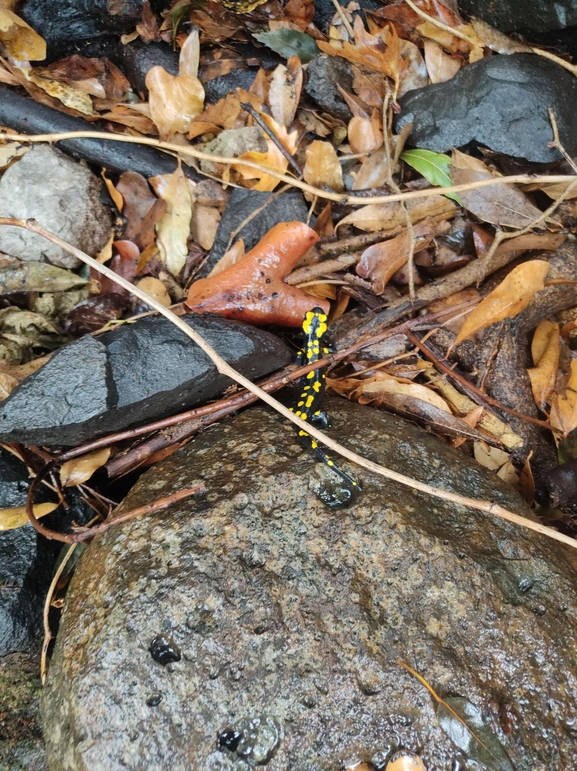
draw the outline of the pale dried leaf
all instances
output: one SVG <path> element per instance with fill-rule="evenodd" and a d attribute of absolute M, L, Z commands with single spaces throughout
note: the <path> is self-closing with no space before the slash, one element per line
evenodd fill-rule
<path fill-rule="evenodd" d="M 459 196 L 462 206 L 485 222 L 506 227 L 523 228 L 529 225 L 541 215 L 541 211 L 530 202 L 523 193 L 513 186 L 505 184 L 496 184 L 487 187 L 461 191 Z M 451 177 L 455 185 L 466 184 L 494 178 L 495 177 L 482 161 L 471 157 L 457 150 L 453 150 L 451 169 Z"/>
<path fill-rule="evenodd" d="M 285 173 L 288 167 L 288 161 L 268 136 L 266 140 L 268 149 L 266 153 L 254 152 L 248 152 L 239 157 L 238 161 L 248 160 L 281 173 Z M 253 189 L 258 191 L 269 192 L 275 189 L 281 181 L 266 173 L 245 166 L 241 163 L 237 163 L 232 166 L 246 180 L 258 180 Z M 271 116 L 264 113 L 260 115 L 264 121 L 290 154 L 294 154 L 297 148 L 298 136 L 298 131 L 294 131 L 289 134 L 286 128 L 277 123 Z"/>
<path fill-rule="evenodd" d="M 0 401 L 1 401 L 7 398 L 15 387 L 19 384 L 19 380 L 15 377 L 9 374 L 4 372 L 0 372 Z"/>
<path fill-rule="evenodd" d="M 161 258 L 170 273 L 175 276 L 179 274 L 185 264 L 188 252 L 187 242 L 190 235 L 190 226 L 192 214 L 192 202 L 189 184 L 180 166 L 173 174 L 153 177 L 149 181 L 157 195 L 165 201 L 167 205 L 166 214 L 156 223 L 157 243 Z"/>
<path fill-rule="evenodd" d="M 29 148 L 16 142 L 11 142 L 0 146 L 0 169 L 5 169 L 15 160 L 28 152 Z"/>
<path fill-rule="evenodd" d="M 368 231 L 379 231 L 383 230 L 390 231 L 391 235 L 398 232 L 406 227 L 406 218 L 405 211 L 400 202 L 393 202 L 382 204 L 372 204 L 356 209 L 337 223 L 337 229 L 343 225 L 350 224 L 361 230 Z M 412 223 L 415 224 L 425 218 L 430 217 L 448 219 L 455 215 L 456 208 L 455 204 L 443 196 L 432 196 L 428 198 L 411 200 L 405 203 Z"/>
<path fill-rule="evenodd" d="M 7 7 L 0 7 L 0 40 L 5 48 L 7 53 L 11 59 L 19 62 L 40 61 L 46 59 L 46 44 L 43 38 L 24 21 Z"/>
<path fill-rule="evenodd" d="M 376 188 L 383 186 L 389 180 L 389 174 L 387 157 L 384 149 L 378 149 L 367 156 L 363 161 L 360 169 L 356 175 L 352 190 L 360 190 Z"/>
<path fill-rule="evenodd" d="M 92 100 L 89 95 L 65 83 L 53 80 L 43 77 L 37 77 L 30 71 L 24 68 L 16 68 L 14 69 L 19 71 L 25 80 L 32 83 L 52 97 L 58 100 L 67 107 L 83 114 L 91 116 L 94 113 Z"/>
<path fill-rule="evenodd" d="M 273 117 L 278 124 L 288 128 L 294 119 L 299 101 L 303 83 L 303 70 L 298 57 L 291 57 L 287 63 L 287 68 L 283 65 L 278 65 L 274 72 L 271 80 L 268 99 Z"/>
<path fill-rule="evenodd" d="M 347 131 L 349 144 L 353 153 L 369 153 L 380 148 L 383 142 L 383 137 L 379 127 L 375 125 L 374 120 L 370 118 L 354 117 L 349 122 Z"/>
<path fill-rule="evenodd" d="M 430 40 L 425 40 L 424 44 L 425 60 L 427 69 L 431 83 L 436 83 L 445 82 L 451 79 L 460 69 L 462 63 L 460 59 L 452 57 L 444 52 L 441 46 Z"/>
<path fill-rule="evenodd" d="M 510 457 L 508 453 L 498 448 L 489 446 L 480 442 L 474 442 L 474 456 L 478 463 L 486 468 L 493 470 L 499 469 L 509 461 Z"/>
<path fill-rule="evenodd" d="M 25 506 L 0 509 L 0 531 L 15 529 L 26 525 L 29 521 Z M 58 507 L 59 503 L 42 503 L 33 505 L 33 511 L 37 519 L 51 513 Z"/>
<path fill-rule="evenodd" d="M 193 207 L 191 223 L 191 233 L 192 239 L 207 251 L 211 249 L 215 239 L 216 233 L 221 218 L 221 214 L 216 207 L 201 205 L 197 205 Z"/>
<path fill-rule="evenodd" d="M 446 401 L 434 391 L 426 386 L 414 383 L 406 383 L 400 382 L 395 378 L 387 376 L 388 377 L 362 381 L 362 392 L 363 396 L 371 398 L 376 398 L 382 394 L 400 394 L 410 396 L 432 405 L 448 413 L 452 413 Z"/>
<path fill-rule="evenodd" d="M 306 161 L 303 171 L 303 175 L 306 182 L 316 187 L 323 188 L 327 187 L 337 192 L 342 192 L 344 188 L 342 173 L 342 168 L 332 143 L 315 140 L 306 148 Z"/>
<path fill-rule="evenodd" d="M 482 19 L 477 17 L 472 17 L 470 23 L 474 30 L 482 45 L 500 54 L 528 53 L 532 53 L 532 48 L 528 45 L 516 40 L 514 40 L 492 26 Z"/>
<path fill-rule="evenodd" d="M 486 327 L 503 319 L 514 317 L 526 307 L 536 293 L 544 288 L 544 281 L 549 269 L 549 263 L 542 260 L 533 260 L 522 264 L 513 269 L 508 275 L 472 312 L 464 324 L 455 341 L 456 344 Z"/>
<path fill-rule="evenodd" d="M 111 448 L 103 448 L 86 454 L 65 462 L 61 467 L 60 472 L 60 478 L 63 486 L 68 487 L 82 484 L 90 479 L 96 470 L 105 465 L 109 458 L 111 453 Z"/>
<path fill-rule="evenodd" d="M 161 303 L 164 307 L 170 307 L 171 303 L 171 299 L 165 284 L 157 278 L 150 276 L 148 276 L 138 281 L 136 285 L 138 288 L 144 291 L 154 299 Z"/>
<path fill-rule="evenodd" d="M 399 69 L 399 76 L 400 80 L 396 96 L 398 99 L 409 91 L 419 88 L 424 87 L 428 85 L 427 67 L 418 46 L 411 41 L 400 38 L 399 41 L 401 65 Z"/>
<path fill-rule="evenodd" d="M 203 111 L 205 94 L 203 86 L 198 79 L 186 74 L 174 76 L 159 66 L 155 66 L 148 71 L 145 82 L 149 92 L 149 102 L 151 117 L 157 128 L 162 139 L 169 139 L 175 134 L 186 134 L 193 119 Z"/>
<path fill-rule="evenodd" d="M 199 32 L 197 28 L 193 28 L 182 45 L 179 57 L 179 74 L 189 76 L 196 79 L 198 75 L 200 52 Z"/>

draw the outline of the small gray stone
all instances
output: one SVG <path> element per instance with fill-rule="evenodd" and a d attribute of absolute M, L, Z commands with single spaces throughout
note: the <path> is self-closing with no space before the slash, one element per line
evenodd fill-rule
<path fill-rule="evenodd" d="M 547 146 L 553 137 L 548 108 L 553 110 L 558 124 L 561 140 L 570 155 L 577 153 L 577 113 L 573 107 L 577 102 L 577 79 L 563 68 L 539 56 L 530 53 L 487 57 L 463 68 L 451 80 L 411 91 L 400 100 L 401 112 L 396 124 L 397 132 L 406 124 L 413 122 L 410 144 L 416 147 L 442 152 L 474 142 L 498 152 L 540 163 L 550 163 L 558 160 L 562 157 L 557 150 Z"/>
<path fill-rule="evenodd" d="M 252 126 L 235 129 L 223 130 L 213 141 L 209 143 L 203 148 L 203 152 L 213 155 L 217 155 L 229 157 L 237 157 L 249 151 L 266 152 L 267 146 L 261 127 L 256 126 Z M 201 161 L 200 164 L 202 170 L 208 173 L 215 173 L 216 169 L 215 165 L 209 161 Z"/>
<path fill-rule="evenodd" d="M 0 216 L 13 217 L 24 219 L 34 218 L 45 228 L 93 257 L 104 245 L 109 237 L 112 221 L 110 212 L 100 200 L 102 182 L 84 166 L 74 161 L 58 150 L 45 144 L 34 147 L 19 160 L 6 170 L 0 181 Z M 0 230 L 0 250 L 20 259 L 30 261 L 46 261 L 63 268 L 75 268 L 81 264 L 79 260 L 44 238 L 21 228 L 3 226 Z"/>
<path fill-rule="evenodd" d="M 307 83 L 305 89 L 306 93 L 314 99 L 321 108 L 334 117 L 347 122 L 351 117 L 351 113 L 337 86 L 338 85 L 348 92 L 352 92 L 352 71 L 349 63 L 341 58 L 322 56 L 311 60 L 307 70 Z"/>
<path fill-rule="evenodd" d="M 575 766 L 577 691 L 574 674 L 574 641 L 577 635 L 577 592 L 574 567 L 556 542 L 490 515 L 438 499 L 344 463 L 344 467 L 360 481 L 364 490 L 354 507 L 337 512 L 323 505 L 312 491 L 320 467 L 283 419 L 268 409 L 252 408 L 208 430 L 142 476 L 121 507 L 128 511 L 202 480 L 208 495 L 175 505 L 161 514 L 126 522 L 94 540 L 80 561 L 69 589 L 43 700 L 43 723 L 51 771 L 139 771 L 168 768 L 172 771 L 245 771 L 264 761 L 268 771 L 339 769 L 346 759 L 379 757 L 401 747 L 417 751 L 430 771 L 453 768 L 456 747 L 438 724 L 434 702 L 420 682 L 397 664 L 397 657 L 414 666 L 441 695 L 462 695 L 483 712 L 516 769 L 569 769 Z M 534 516 L 518 495 L 489 470 L 410 423 L 380 411 L 333 398 L 326 405 L 338 441 L 393 470 L 462 495 L 493 501 L 529 518 Z M 184 655 L 170 673 L 151 659 L 148 647 L 161 622 L 169 625 L 175 643 L 195 655 Z M 521 717 L 506 736 L 498 727 L 499 707 Z M 146 701 L 157 692 L 163 699 L 152 711 Z M 247 553 L 267 554 L 266 562 L 246 560 Z M 248 504 L 239 509 L 233 499 L 242 491 Z"/>

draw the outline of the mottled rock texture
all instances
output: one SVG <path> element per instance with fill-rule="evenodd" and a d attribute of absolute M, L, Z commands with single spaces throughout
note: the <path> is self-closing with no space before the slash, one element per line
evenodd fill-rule
<path fill-rule="evenodd" d="M 4 173 L 0 181 L 0 215 L 25 219 L 34 218 L 45 228 L 93 257 L 105 245 L 109 237 L 112 220 L 110 212 L 100 200 L 103 184 L 89 169 L 67 157 L 64 153 L 47 145 L 40 145 L 34 147 Z M 31 261 L 46 261 L 63 268 L 74 268 L 81 264 L 79 260 L 45 238 L 21 228 L 3 226 L 0 230 L 0 250 L 20 259 Z"/>
<path fill-rule="evenodd" d="M 430 771 L 464 767 L 464 758 L 439 726 L 433 701 L 423 686 L 395 662 L 398 656 L 414 666 L 442 695 L 463 696 L 480 709 L 519 771 L 575 769 L 577 689 L 576 669 L 577 601 L 574 570 L 560 545 L 484 514 L 437 500 L 344 464 L 363 484 L 364 493 L 352 508 L 336 511 L 323 506 L 314 491 L 333 476 L 300 447 L 290 426 L 270 411 L 256 407 L 206 432 L 141 478 L 122 508 L 138 506 L 202 480 L 207 486 L 206 496 L 115 529 L 95 541 L 82 558 L 69 591 L 43 702 L 43 718 L 51 771 L 115 771 L 169 768 L 173 771 L 249 771 L 245 741 L 253 741 L 260 758 L 272 753 L 268 771 L 335 771 L 351 761 L 386 756 L 400 746 L 417 751 Z M 531 516 L 521 499 L 494 475 L 403 419 L 338 400 L 327 400 L 335 437 L 368 457 L 424 481 L 471 496 L 492 500 Z M 243 727 L 243 742 L 234 751 L 220 744 L 235 746 L 234 729 Z"/>

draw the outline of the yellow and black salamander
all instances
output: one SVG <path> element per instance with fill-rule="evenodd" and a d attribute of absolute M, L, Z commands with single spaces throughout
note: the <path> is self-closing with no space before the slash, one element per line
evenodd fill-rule
<path fill-rule="evenodd" d="M 320 409 L 320 404 L 325 388 L 326 377 L 323 367 L 310 372 L 299 380 L 299 395 L 296 405 L 290 408 L 296 416 L 320 428 L 328 429 L 329 423 L 326 413 Z M 305 314 L 302 326 L 303 336 L 303 347 L 296 357 L 298 366 L 315 362 L 335 350 L 327 335 L 327 316 L 321 308 L 314 308 Z M 348 505 L 362 492 L 360 486 L 327 455 L 316 440 L 303 428 L 298 428 L 297 433 L 300 443 L 312 451 L 314 455 L 332 469 L 345 483 L 345 487 L 340 489 L 340 495 L 333 497 L 322 496 L 322 500 L 330 506 Z"/>

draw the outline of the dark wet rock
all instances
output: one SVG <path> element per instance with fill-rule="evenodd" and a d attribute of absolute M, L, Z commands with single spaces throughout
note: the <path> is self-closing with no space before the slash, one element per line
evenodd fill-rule
<path fill-rule="evenodd" d="M 574 572 L 561 545 L 485 514 L 441 501 L 343 464 L 362 484 L 364 493 L 353 507 L 335 512 L 322 504 L 314 492 L 334 476 L 299 445 L 293 429 L 271 411 L 255 407 L 208 431 L 142 477 L 121 507 L 129 509 L 203 480 L 207 495 L 119 527 L 94 540 L 78 567 L 69 590 L 43 702 L 43 719 L 52 771 L 170 768 L 174 771 L 249 771 L 254 765 L 238 751 L 251 746 L 272 754 L 268 770 L 333 771 L 359 759 L 385 758 L 401 748 L 417 751 L 428 769 L 464 768 L 466 759 L 437 722 L 434 703 L 423 686 L 396 663 L 398 656 L 415 667 L 442 696 L 461 696 L 479 709 L 518 770 L 572 768 L 577 737 L 574 651 L 577 637 L 577 592 Z M 331 433 L 346 445 L 395 470 L 464 495 L 493 500 L 524 515 L 533 516 L 515 492 L 486 469 L 400 418 L 341 400 L 329 400 L 326 405 L 334 426 Z M 182 651 L 182 659 L 161 668 L 150 656 L 149 645 L 162 624 Z M 499 715 L 514 716 L 501 731 Z"/>
<path fill-rule="evenodd" d="M 307 70 L 307 82 L 305 88 L 306 93 L 313 98 L 320 108 L 334 117 L 347 122 L 351 117 L 351 113 L 347 105 L 337 87 L 339 86 L 348 92 L 352 92 L 352 71 L 349 63 L 341 58 L 335 57 L 320 56 L 311 61 Z"/>
<path fill-rule="evenodd" d="M 577 4 L 576 0 L 526 0 L 501 0 L 497 3 L 492 0 L 458 0 L 459 9 L 466 14 L 478 16 L 504 32 L 542 33 L 547 31 L 564 29 L 571 26 L 577 25 Z"/>
<path fill-rule="evenodd" d="M 256 210 L 262 207 L 272 197 L 271 193 L 235 188 L 233 191 L 219 224 L 213 245 L 206 263 L 197 277 L 206 276 L 226 252 L 230 235 Z M 246 252 L 250 250 L 270 229 L 281 222 L 300 221 L 305 223 L 308 213 L 308 208 L 301 193 L 295 189 L 277 196 L 240 230 L 234 239 L 243 238 Z"/>
<path fill-rule="evenodd" d="M 316 27 L 324 33 L 328 34 L 330 24 L 336 13 L 334 4 L 331 0 L 315 0 L 314 6 L 315 12 L 313 21 Z M 364 14 L 364 10 L 374 11 L 378 10 L 383 5 L 375 0 L 361 0 L 354 5 L 353 19 L 357 12 Z"/>
<path fill-rule="evenodd" d="M 26 0 L 19 12 L 29 25 L 34 29 L 46 40 L 49 59 L 75 51 L 79 44 L 99 37 L 130 32 L 141 19 L 144 0 Z"/>
<path fill-rule="evenodd" d="M 93 255 L 105 245 L 109 237 L 112 221 L 110 212 L 100 200 L 103 184 L 93 173 L 84 166 L 72 160 L 60 151 L 47 145 L 40 145 L 33 148 L 5 171 L 0 182 L 0 215 L 25 219 L 33 217 L 44 227 L 79 249 Z M 17 227 L 1 227 L 0 232 L 0 250 L 20 259 L 28 261 L 46 261 L 63 268 L 74 268 L 81 264 L 79 260 L 41 236 Z"/>
<path fill-rule="evenodd" d="M 181 331 L 165 318 L 147 318 L 95 337 L 86 336 L 58 351 L 45 366 L 22 382 L 0 406 L 0 440 L 46 445 L 76 445 L 98 436 L 182 411 L 207 400 L 222 392 L 232 381 L 220 375 L 208 357 Z M 247 377 L 257 379 L 289 363 L 291 356 L 289 349 L 276 336 L 248 325 L 216 317 L 191 315 L 186 317 L 187 323 L 204 337 L 226 360 Z"/>
<path fill-rule="evenodd" d="M 31 525 L 27 524 L 20 528 L 0 531 L 0 658 L 16 652 L 35 653 L 39 651 L 43 635 L 42 622 L 43 606 L 61 544 L 49 541 L 38 535 Z M 0 447 L 0 509 L 24 506 L 31 477 L 25 465 L 12 454 Z M 73 492 L 69 498 L 70 508 L 67 512 L 57 511 L 42 520 L 50 527 L 60 527 L 73 521 L 83 524 L 94 515 L 91 509 L 86 511 L 77 494 Z M 47 489 L 38 491 L 36 502 L 55 500 Z M 2 690 L 0 686 L 0 716 L 2 713 Z M 3 730 L 0 718 L 0 736 Z"/>
<path fill-rule="evenodd" d="M 0 771 L 48 771 L 46 756 L 43 744 L 40 723 L 40 689 L 39 662 L 33 657 L 17 653 L 0 658 Z"/>
<path fill-rule="evenodd" d="M 577 102 L 577 80 L 565 69 L 539 56 L 528 53 L 488 57 L 465 67 L 451 80 L 412 91 L 400 100 L 401 113 L 396 125 L 397 132 L 407 123 L 414 123 L 409 143 L 417 147 L 442 152 L 474 142 L 498 152 L 535 162 L 550 163 L 562 158 L 558 151 L 547 146 L 553 137 L 548 108 L 552 108 L 555 114 L 562 142 L 570 154 L 577 154 L 577 114 L 572 106 Z"/>
<path fill-rule="evenodd" d="M 253 84 L 256 74 L 255 69 L 249 69 L 237 68 L 229 73 L 210 80 L 203 84 L 205 91 L 206 103 L 214 104 L 220 100 L 225 98 L 229 93 L 234 92 L 236 88 L 241 88 L 248 91 Z"/>

